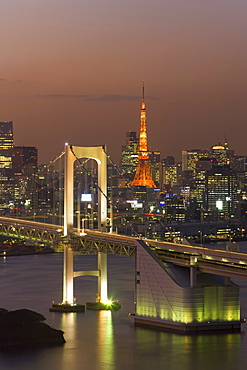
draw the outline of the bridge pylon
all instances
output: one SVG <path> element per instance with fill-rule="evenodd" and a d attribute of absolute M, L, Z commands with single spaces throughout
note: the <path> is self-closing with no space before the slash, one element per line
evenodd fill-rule
<path fill-rule="evenodd" d="M 85 147 L 73 146 L 65 143 L 65 169 L 64 192 L 64 237 L 66 238 L 69 233 L 73 232 L 74 208 L 74 163 L 76 159 L 83 158 L 90 158 L 96 160 L 98 167 L 98 231 L 106 231 L 107 219 L 107 157 L 104 146 L 90 147 Z M 109 301 L 107 295 L 107 254 L 98 252 L 98 271 L 78 271 L 74 272 L 73 263 L 73 252 L 69 244 L 64 242 L 64 258 L 63 281 L 63 299 L 61 304 L 53 304 L 51 311 L 61 311 L 72 312 L 85 310 L 85 306 L 74 303 L 74 291 L 73 280 L 75 276 L 91 275 L 98 276 L 98 294 L 96 302 L 90 302 L 88 308 L 97 309 L 116 309 L 121 307 L 118 303 Z"/>

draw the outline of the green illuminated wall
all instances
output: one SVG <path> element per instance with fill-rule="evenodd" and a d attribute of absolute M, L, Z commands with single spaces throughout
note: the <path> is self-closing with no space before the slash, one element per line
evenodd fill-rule
<path fill-rule="evenodd" d="M 218 276 L 210 275 L 210 281 L 202 278 L 198 280 L 198 286 L 194 287 L 190 287 L 189 268 L 176 266 L 170 264 L 165 264 L 156 257 L 153 252 L 139 244 L 137 247 L 136 275 L 136 316 L 187 324 L 192 323 L 225 322 L 236 321 L 240 321 L 239 287 L 232 283 L 227 287 Z"/>

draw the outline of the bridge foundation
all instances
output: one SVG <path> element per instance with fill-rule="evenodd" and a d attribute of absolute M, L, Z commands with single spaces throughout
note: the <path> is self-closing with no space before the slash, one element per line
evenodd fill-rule
<path fill-rule="evenodd" d="M 107 271 L 107 255 L 106 253 L 98 252 L 98 273 L 99 271 L 98 280 L 98 291 L 97 298 L 95 302 L 88 302 L 86 303 L 86 307 L 87 309 L 96 310 L 116 310 L 121 308 L 121 306 L 118 302 L 109 300 L 108 297 L 108 292 Z"/>
<path fill-rule="evenodd" d="M 224 277 L 212 274 L 202 273 L 196 269 L 196 259 L 192 258 L 188 267 L 176 265 L 161 258 L 141 240 L 136 241 L 136 310 L 134 316 L 134 323 L 137 325 L 144 325 L 163 328 L 174 331 L 178 331 L 186 333 L 212 331 L 240 331 L 241 325 L 244 321 L 240 317 L 239 287 L 229 280 L 227 286 Z"/>
<path fill-rule="evenodd" d="M 71 248 L 68 243 L 64 243 L 64 257 L 63 280 L 63 299 L 62 303 L 57 304 L 53 304 L 49 311 L 54 312 L 85 312 L 85 305 L 77 304 L 74 298 L 74 291 L 73 280 L 74 276 L 73 265 L 73 252 Z"/>

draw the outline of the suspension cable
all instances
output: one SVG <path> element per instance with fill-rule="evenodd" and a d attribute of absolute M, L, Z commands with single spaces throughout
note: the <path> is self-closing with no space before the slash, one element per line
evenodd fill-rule
<path fill-rule="evenodd" d="M 109 160 L 109 161 L 114 167 L 117 171 L 120 176 L 127 184 L 128 185 L 130 185 L 129 180 L 125 178 L 123 174 L 120 170 L 119 168 L 113 161 L 106 151 L 105 146 L 103 148 L 108 160 Z"/>
<path fill-rule="evenodd" d="M 94 184 L 104 196 L 112 207 L 120 214 L 121 217 L 121 214 L 118 209 L 116 205 L 112 203 L 112 202 L 109 197 L 105 194 L 96 182 L 94 180 Z M 80 166 L 80 168 L 81 166 L 86 173 L 87 171 L 87 170 L 84 166 L 84 164 L 91 158 L 89 158 L 85 161 L 82 164 L 79 158 L 76 155 L 73 150 L 73 148 L 71 144 L 70 149 L 71 151 L 74 156 L 78 162 Z M 131 229 L 133 232 L 139 236 L 138 232 L 133 228 L 132 224 L 130 224 Z M 108 158 L 110 159 L 110 158 L 107 154 L 105 150 L 105 147 L 103 147 L 105 153 Z M 117 168 L 116 164 L 115 166 L 112 160 L 112 164 Z M 124 219 L 126 220 L 125 217 Z"/>

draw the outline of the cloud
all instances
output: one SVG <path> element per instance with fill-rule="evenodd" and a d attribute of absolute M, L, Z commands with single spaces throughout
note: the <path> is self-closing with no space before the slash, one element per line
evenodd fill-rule
<path fill-rule="evenodd" d="M 98 95 L 100 96 L 94 95 L 81 95 L 61 94 L 45 94 L 43 95 L 36 95 L 37 98 L 48 99 L 67 98 L 71 99 L 72 98 L 82 99 L 87 101 L 98 102 L 110 102 L 129 101 L 138 101 L 142 98 L 140 96 L 122 95 L 113 94 L 105 95 Z M 145 100 L 157 100 L 157 98 L 149 96 L 145 97 Z"/>
<path fill-rule="evenodd" d="M 15 83 L 21 83 L 24 81 L 19 79 L 14 81 L 8 80 L 4 78 L 0 78 L 0 82 L 4 82 Z"/>
<path fill-rule="evenodd" d="M 113 102 L 114 101 L 127 101 L 140 100 L 140 97 L 136 96 L 132 96 L 120 95 L 112 94 L 110 95 L 103 95 L 99 96 L 91 97 L 86 100 L 91 101 L 102 101 L 104 102 L 109 101 Z"/>
<path fill-rule="evenodd" d="M 38 95 L 35 97 L 40 98 L 45 98 L 49 99 L 58 98 L 85 98 L 83 99 L 90 97 L 90 95 L 78 95 L 62 94 L 45 94 L 43 95 Z"/>

